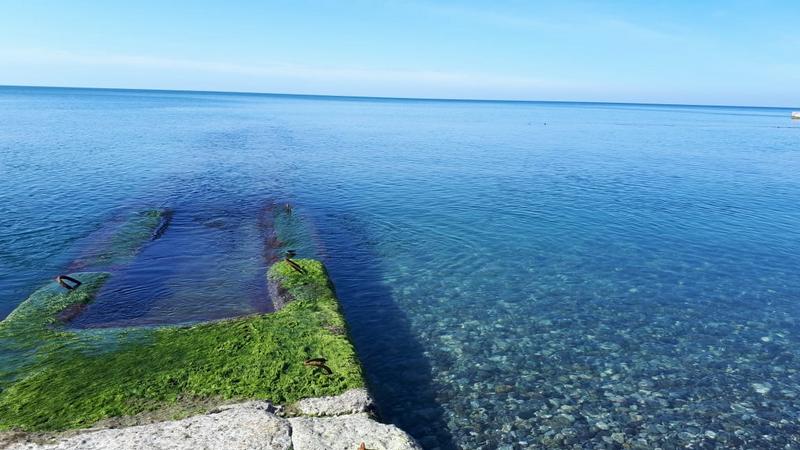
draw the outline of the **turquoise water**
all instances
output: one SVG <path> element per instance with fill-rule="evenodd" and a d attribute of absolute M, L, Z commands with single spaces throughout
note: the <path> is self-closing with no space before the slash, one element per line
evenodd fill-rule
<path fill-rule="evenodd" d="M 153 207 L 172 208 L 175 217 L 167 233 L 152 244 L 75 324 L 79 326 L 176 323 L 239 315 L 268 309 L 260 275 L 267 264 L 259 219 L 266 204 L 290 201 L 310 225 L 314 250 L 329 267 L 383 417 L 406 428 L 428 448 L 679 448 L 787 448 L 800 446 L 800 234 L 800 124 L 782 109 L 600 104 L 421 101 L 107 90 L 0 88 L 0 317 L 4 317 L 35 289 L 66 269 L 110 226 L 131 212 Z"/>

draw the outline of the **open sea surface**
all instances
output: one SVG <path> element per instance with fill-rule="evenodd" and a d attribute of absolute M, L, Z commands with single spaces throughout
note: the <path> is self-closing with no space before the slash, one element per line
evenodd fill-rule
<path fill-rule="evenodd" d="M 174 210 L 173 222 L 162 238 L 148 246 L 73 324 L 82 327 L 186 323 L 269 310 L 263 275 L 266 265 L 258 216 L 270 202 L 292 203 L 313 230 L 313 252 L 327 263 L 383 419 L 405 428 L 427 448 L 800 448 L 800 121 L 791 121 L 789 109 L 619 104 L 437 101 L 181 92 L 0 87 L 0 319 L 37 288 L 65 270 L 100 234 L 132 212 L 155 207 Z"/>

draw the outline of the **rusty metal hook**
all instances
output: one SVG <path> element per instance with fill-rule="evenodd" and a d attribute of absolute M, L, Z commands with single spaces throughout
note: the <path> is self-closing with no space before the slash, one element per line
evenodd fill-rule
<path fill-rule="evenodd" d="M 78 280 L 74 278 L 67 275 L 58 275 L 55 280 L 63 287 L 68 290 L 73 290 L 78 288 L 82 283 Z"/>

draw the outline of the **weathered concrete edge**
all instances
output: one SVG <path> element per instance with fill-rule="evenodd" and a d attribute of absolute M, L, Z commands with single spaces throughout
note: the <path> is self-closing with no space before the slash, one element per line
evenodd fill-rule
<path fill-rule="evenodd" d="M 88 429 L 46 442 L 29 439 L 0 445 L 7 450 L 56 450 L 79 449 L 120 450 L 217 448 L 221 449 L 310 450 L 336 449 L 357 450 L 362 442 L 367 448 L 377 450 L 422 450 L 413 438 L 396 426 L 377 422 L 368 411 L 372 406 L 372 401 L 364 388 L 350 390 L 338 396 L 305 399 L 297 411 L 309 410 L 323 415 L 286 417 L 283 408 L 266 401 L 252 401 L 221 406 L 207 413 L 183 419 L 122 428 L 97 430 Z M 342 411 L 357 411 L 342 415 Z"/>

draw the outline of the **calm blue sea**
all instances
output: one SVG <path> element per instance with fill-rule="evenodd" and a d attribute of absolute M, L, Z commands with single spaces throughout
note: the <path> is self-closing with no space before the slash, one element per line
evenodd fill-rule
<path fill-rule="evenodd" d="M 269 201 L 292 202 L 311 226 L 316 250 L 330 269 L 383 418 L 407 429 L 427 448 L 771 448 L 800 448 L 800 125 L 786 109 L 610 104 L 430 101 L 205 93 L 0 87 L 0 319 L 9 313 L 32 291 L 62 271 L 108 225 L 142 208 L 165 207 L 175 210 L 174 222 L 159 244 L 147 247 L 130 269 L 130 276 L 153 284 L 141 294 L 123 279 L 107 288 L 84 325 L 178 323 L 250 313 L 263 308 L 263 242 L 258 226 L 259 213 Z"/>

